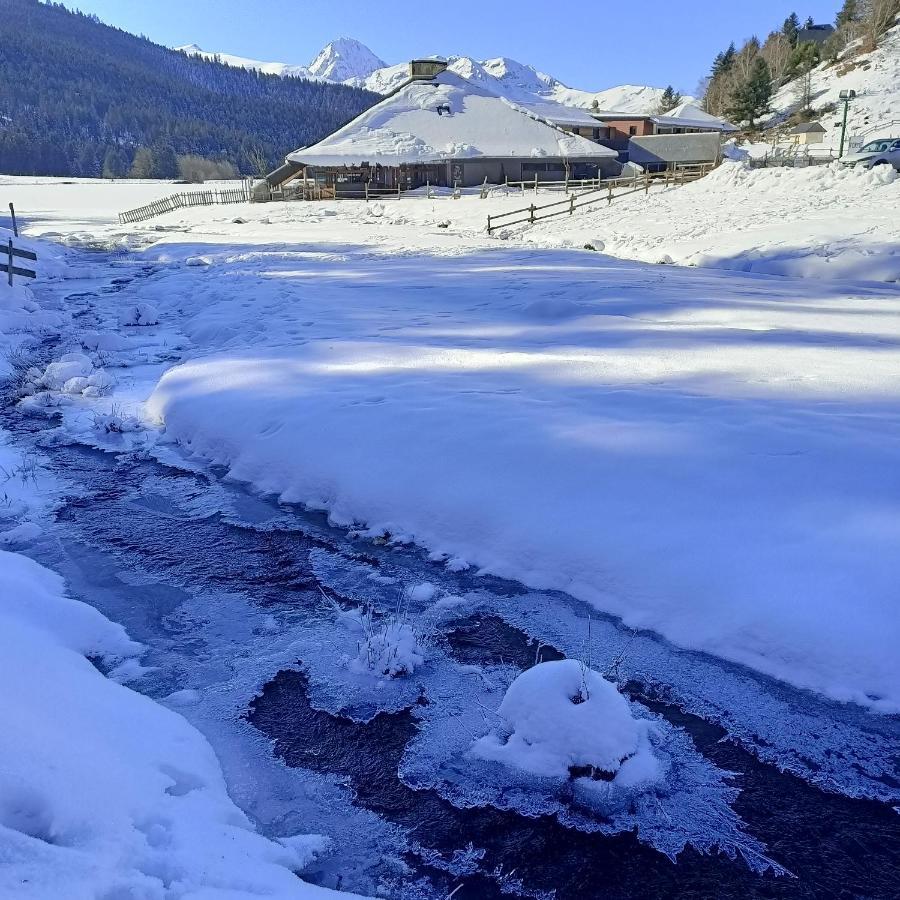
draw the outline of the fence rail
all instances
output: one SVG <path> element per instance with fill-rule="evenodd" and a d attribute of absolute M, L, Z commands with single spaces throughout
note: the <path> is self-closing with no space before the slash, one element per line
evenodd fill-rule
<path fill-rule="evenodd" d="M 163 198 L 141 207 L 120 213 L 119 218 L 120 224 L 130 224 L 142 222 L 157 216 L 180 209 L 203 206 L 249 202 L 254 197 L 251 180 L 244 180 L 240 187 L 198 191 L 183 192 Z"/>
<path fill-rule="evenodd" d="M 605 201 L 608 205 L 617 199 L 642 191 L 648 193 L 653 182 L 660 182 L 667 186 L 684 184 L 704 176 L 714 167 L 710 164 L 697 164 L 655 173 L 649 172 L 627 178 L 609 179 L 601 182 L 601 186 L 579 194 L 570 193 L 567 199 L 538 206 L 534 205 L 487 216 L 487 233 L 492 233 L 496 228 L 526 223 L 533 224 L 538 221 L 561 215 L 573 215 L 576 210 Z M 514 216 L 521 217 L 510 221 L 505 221 Z"/>
<path fill-rule="evenodd" d="M 8 274 L 8 285 L 13 286 L 13 276 L 36 278 L 36 270 L 15 265 L 15 259 L 21 259 L 36 262 L 38 258 L 37 254 L 31 251 L 15 247 L 11 237 L 5 245 L 0 244 L 0 260 L 5 256 L 7 261 L 0 264 L 0 271 Z"/>
<path fill-rule="evenodd" d="M 787 167 L 802 168 L 810 166 L 830 164 L 838 158 L 837 151 L 823 149 L 815 152 L 794 152 L 789 150 L 768 152 L 762 157 L 751 158 L 749 162 L 751 168 L 772 168 Z"/>

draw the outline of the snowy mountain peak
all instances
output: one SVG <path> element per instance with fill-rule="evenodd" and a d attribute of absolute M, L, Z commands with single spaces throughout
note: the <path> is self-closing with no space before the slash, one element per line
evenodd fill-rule
<path fill-rule="evenodd" d="M 308 69 L 311 75 L 317 78 L 343 82 L 352 79 L 365 79 L 378 69 L 386 68 L 387 64 L 377 56 L 367 46 L 352 38 L 339 38 L 325 46 L 310 64 Z"/>
<path fill-rule="evenodd" d="M 446 57 L 451 71 L 486 88 L 496 94 L 515 102 L 551 100 L 573 107 L 590 108 L 645 114 L 657 111 L 664 88 L 639 85 L 624 85 L 597 92 L 570 88 L 552 76 L 508 57 L 500 56 L 481 61 L 465 56 Z M 205 51 L 195 43 L 176 48 L 190 55 L 199 54 L 207 58 L 216 58 L 228 64 L 284 76 L 290 75 L 345 84 L 387 95 L 405 83 L 409 76 L 408 62 L 389 66 L 364 44 L 353 38 L 343 37 L 328 43 L 308 66 L 284 63 L 266 62 L 225 54 Z"/>

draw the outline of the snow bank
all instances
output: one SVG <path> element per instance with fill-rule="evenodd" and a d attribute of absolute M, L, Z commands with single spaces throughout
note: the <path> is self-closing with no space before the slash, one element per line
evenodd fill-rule
<path fill-rule="evenodd" d="M 103 676 L 85 657 L 97 658 L 106 668 L 132 659 L 141 650 L 123 631 L 91 607 L 65 597 L 60 577 L 26 558 L 0 550 L 0 680 L 4 694 L 4 736 L 0 746 L 0 895 L 39 900 L 115 898 L 260 897 L 345 897 L 303 883 L 292 872 L 308 863 L 322 843 L 320 838 L 300 836 L 276 842 L 260 836 L 228 796 L 217 759 L 203 737 L 178 715 Z"/>
<path fill-rule="evenodd" d="M 207 270 L 185 269 L 167 275 L 157 294 L 164 314 L 188 307 L 184 328 L 196 345 L 194 358 L 164 374 L 146 409 L 187 452 L 228 467 L 232 477 L 289 500 L 328 510 L 334 522 L 415 541 L 437 553 L 542 588 L 566 590 L 639 627 L 654 628 L 678 644 L 706 650 L 836 698 L 900 710 L 900 628 L 894 600 L 900 565 L 896 512 L 900 505 L 895 448 L 900 394 L 900 297 L 895 288 L 823 283 L 621 263 L 596 253 L 497 249 L 488 252 L 388 255 L 339 243 L 340 254 L 301 246 L 236 255 Z"/>
<path fill-rule="evenodd" d="M 602 773 L 604 780 L 611 780 L 631 761 L 633 769 L 639 767 L 647 774 L 652 774 L 654 768 L 644 760 L 634 764 L 631 759 L 637 754 L 642 733 L 641 724 L 632 716 L 628 703 L 613 684 L 576 660 L 557 660 L 537 665 L 519 675 L 508 689 L 498 711 L 508 728 L 505 734 L 492 733 L 476 741 L 471 752 L 478 757 L 503 763 L 536 775 L 551 777 L 582 777 L 586 774 Z"/>
<path fill-rule="evenodd" d="M 686 186 L 637 195 L 618 201 L 612 208 L 540 224 L 524 229 L 524 239 L 543 245 L 583 247 L 587 243 L 602 242 L 607 253 L 625 258 L 797 277 L 861 279 L 892 282 L 900 280 L 900 223 L 894 211 L 900 207 L 900 178 L 888 166 L 873 170 L 849 169 L 838 164 L 797 169 L 750 169 L 743 160 L 728 159 L 708 176 Z"/>

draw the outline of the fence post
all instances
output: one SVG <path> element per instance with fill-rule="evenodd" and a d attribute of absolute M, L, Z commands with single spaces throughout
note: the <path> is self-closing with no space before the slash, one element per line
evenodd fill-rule
<path fill-rule="evenodd" d="M 534 194 L 537 195 L 538 191 L 538 177 L 537 173 L 535 173 L 534 182 Z"/>
<path fill-rule="evenodd" d="M 11 237 L 8 242 L 8 285 L 13 286 L 13 243 Z"/>
<path fill-rule="evenodd" d="M 608 186 L 608 205 L 611 205 L 613 198 L 613 186 L 611 181 Z"/>
<path fill-rule="evenodd" d="M 570 197 L 570 201 L 569 216 L 573 215 L 575 208 L 575 195 L 571 193 Z"/>
<path fill-rule="evenodd" d="M 369 182 L 365 180 L 364 184 L 365 202 L 367 202 L 368 204 L 369 198 Z"/>
<path fill-rule="evenodd" d="M 649 193 L 650 182 L 651 178 L 649 170 L 646 174 L 645 185 L 645 196 Z"/>
<path fill-rule="evenodd" d="M 487 217 L 487 230 L 488 234 L 490 234 L 492 230 L 491 219 L 492 218 L 490 214 Z"/>
<path fill-rule="evenodd" d="M 16 216 L 14 208 L 14 204 L 10 201 L 9 206 L 12 222 L 12 226 L 14 235 L 17 239 L 19 235 L 17 224 Z"/>
<path fill-rule="evenodd" d="M 535 205 L 531 204 L 529 208 L 530 212 L 530 223 L 534 224 L 535 220 L 535 215 L 534 217 L 535 209 Z"/>

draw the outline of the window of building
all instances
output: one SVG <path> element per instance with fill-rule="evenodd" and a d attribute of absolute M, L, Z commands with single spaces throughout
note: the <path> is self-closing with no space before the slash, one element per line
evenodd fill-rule
<path fill-rule="evenodd" d="M 637 126 L 629 126 L 629 136 L 636 136 L 637 134 Z"/>

